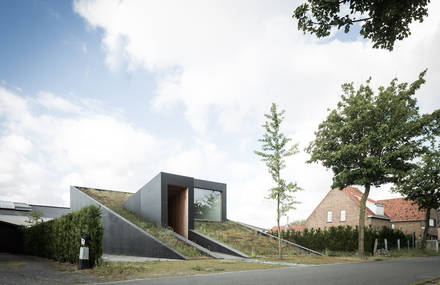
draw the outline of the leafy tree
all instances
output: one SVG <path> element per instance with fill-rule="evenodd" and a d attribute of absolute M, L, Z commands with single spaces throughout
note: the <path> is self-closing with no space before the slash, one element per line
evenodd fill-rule
<path fill-rule="evenodd" d="M 424 132 L 429 116 L 420 116 L 418 107 L 416 103 L 415 93 L 424 82 L 425 69 L 420 75 L 418 79 L 411 84 L 403 83 L 397 84 L 397 79 L 393 79 L 387 88 L 380 87 L 376 95 L 369 85 L 371 78 L 356 91 L 352 83 L 342 85 L 343 94 L 337 108 L 331 111 L 326 120 L 321 123 L 315 133 L 316 137 L 310 144 L 306 150 L 311 156 L 309 162 L 320 162 L 334 173 L 332 187 L 343 188 L 349 185 L 361 185 L 365 187 L 365 191 L 360 201 L 358 251 L 360 256 L 364 257 L 364 235 L 366 202 L 372 185 L 378 187 L 383 184 L 397 182 L 399 177 L 404 176 L 413 166 L 413 159 L 419 155 L 422 143 L 420 137 Z"/>
<path fill-rule="evenodd" d="M 308 0 L 296 8 L 293 15 L 298 21 L 298 29 L 315 35 L 319 38 L 329 36 L 332 28 L 335 27 L 338 29 L 344 28 L 345 33 L 348 33 L 352 25 L 359 22 L 363 22 L 360 33 L 363 37 L 372 40 L 374 48 L 379 48 L 393 50 L 395 40 L 401 40 L 407 37 L 411 34 L 409 26 L 413 21 L 417 21 L 421 22 L 428 14 L 427 6 L 430 0 L 388 0 L 384 1 L 344 0 Z"/>
<path fill-rule="evenodd" d="M 428 234 L 430 214 L 430 210 L 432 209 L 436 210 L 440 208 L 440 152 L 439 147 L 433 140 L 431 143 L 431 148 L 425 148 L 425 151 L 422 157 L 411 171 L 397 183 L 395 189 L 404 195 L 406 200 L 410 200 L 417 204 L 419 208 L 426 210 L 426 216 L 425 227 L 422 240 L 422 248 L 426 248 L 426 241 Z"/>
<path fill-rule="evenodd" d="M 285 158 L 293 155 L 298 152 L 298 145 L 294 144 L 288 148 L 288 143 L 292 140 L 280 132 L 280 126 L 284 118 L 285 109 L 278 113 L 276 104 L 272 103 L 270 110 L 270 114 L 265 114 L 267 120 L 263 126 L 265 130 L 263 137 L 259 140 L 262 144 L 262 151 L 255 151 L 256 154 L 261 157 L 261 160 L 265 162 L 269 172 L 276 186 L 269 189 L 269 198 L 275 200 L 277 204 L 277 228 L 279 241 L 278 246 L 280 259 L 282 259 L 281 232 L 280 227 L 280 218 L 290 210 L 295 208 L 294 205 L 298 203 L 295 199 L 293 195 L 295 192 L 302 189 L 295 183 L 289 182 L 282 178 L 280 174 L 281 170 L 285 168 Z"/>

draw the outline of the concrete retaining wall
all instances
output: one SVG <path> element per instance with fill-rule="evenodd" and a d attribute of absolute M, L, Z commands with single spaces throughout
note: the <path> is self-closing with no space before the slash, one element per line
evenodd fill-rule
<path fill-rule="evenodd" d="M 76 211 L 86 206 L 95 205 L 101 208 L 102 214 L 102 221 L 104 228 L 103 253 L 108 254 L 127 255 L 162 258 L 179 259 L 187 259 L 181 254 L 146 232 L 137 226 L 105 206 L 87 195 L 75 187 L 71 186 L 70 190 L 71 210 Z"/>

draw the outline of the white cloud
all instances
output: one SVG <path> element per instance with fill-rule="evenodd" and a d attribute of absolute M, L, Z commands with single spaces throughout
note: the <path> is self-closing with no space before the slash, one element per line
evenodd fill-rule
<path fill-rule="evenodd" d="M 41 93 L 33 100 L 0 87 L 0 115 L 3 119 L 0 140 L 0 199 L 58 204 L 68 204 L 68 186 L 72 184 L 135 191 L 159 171 L 173 172 L 228 183 L 228 213 L 230 218 L 262 226 L 272 226 L 275 217 L 274 204 L 265 198 L 271 183 L 264 164 L 251 155 L 263 121 L 271 102 L 276 102 L 288 112 L 284 131 L 304 148 L 313 137 L 313 131 L 339 99 L 341 84 L 348 81 L 359 83 L 372 76 L 374 84 L 386 85 L 394 76 L 407 81 L 413 81 L 421 70 L 428 67 L 427 84 L 419 91 L 420 105 L 425 113 L 439 107 L 437 92 L 440 88 L 440 60 L 437 55 L 437 48 L 440 44 L 440 3 L 430 3 L 430 16 L 421 24 L 413 24 L 411 37 L 397 43 L 394 52 L 372 49 L 369 42 L 342 43 L 336 40 L 324 43 L 297 31 L 290 14 L 298 4 L 290 2 L 218 1 L 80 1 L 74 1 L 74 9 L 90 26 L 104 30 L 102 45 L 106 53 L 106 64 L 111 70 L 125 69 L 129 72 L 145 69 L 155 73 L 157 86 L 151 106 L 156 111 L 184 108 L 185 118 L 197 133 L 197 139 L 189 137 L 164 140 L 127 122 L 121 112 L 110 112 L 99 102 L 83 99 L 76 102 L 48 92 Z M 290 220 L 306 218 L 327 192 L 331 183 L 331 173 L 318 165 L 305 164 L 308 156 L 302 152 L 290 160 L 284 175 L 297 181 L 304 190 L 296 195 L 302 203 L 296 211 L 289 213 Z M 224 146 L 209 134 L 211 129 L 224 139 L 238 142 L 236 147 Z M 386 190 L 373 190 L 372 198 L 382 198 L 390 194 Z M 36 106 L 45 108 L 39 113 L 33 112 Z"/>
<path fill-rule="evenodd" d="M 126 68 L 129 73 L 143 68 L 156 73 L 157 90 L 151 104 L 155 110 L 179 108 L 183 105 L 186 119 L 201 137 L 208 138 L 206 142 L 195 142 L 196 147 L 182 152 L 168 163 L 172 170 L 197 176 L 206 175 L 228 183 L 230 217 L 268 226 L 274 221 L 273 204 L 263 198 L 270 183 L 263 164 L 255 159 L 234 159 L 235 153 L 252 153 L 253 142 L 271 102 L 276 102 L 288 112 L 284 130 L 304 148 L 313 137 L 313 132 L 327 114 L 327 108 L 334 107 L 339 98 L 341 84 L 347 82 L 361 83 L 372 75 L 374 85 L 386 85 L 395 76 L 404 81 L 413 81 L 423 69 L 428 68 L 427 83 L 419 92 L 420 105 L 425 113 L 439 107 L 438 92 L 440 88 L 440 63 L 437 48 L 440 44 L 440 3 L 432 2 L 429 7 L 430 16 L 421 24 L 417 23 L 411 26 L 412 36 L 397 43 L 393 52 L 373 49 L 368 41 L 343 43 L 337 40 L 324 43 L 298 31 L 291 15 L 298 2 L 289 1 L 268 2 L 254 1 L 132 1 L 100 1 L 76 0 L 73 9 L 85 19 L 90 26 L 104 30 L 102 42 L 110 69 Z M 294 177 L 305 190 L 297 195 L 302 202 L 297 211 L 290 214 L 296 218 L 306 218 L 313 208 L 327 192 L 331 183 L 331 173 L 318 165 L 306 165 L 307 155 L 302 153 L 292 159 L 285 174 Z M 237 149 L 214 146 L 209 141 L 209 130 L 214 130 L 225 138 L 240 137 Z M 385 186 L 383 190 L 373 190 L 373 197 L 382 198 L 390 195 Z"/>
<path fill-rule="evenodd" d="M 49 92 L 40 92 L 37 97 L 37 102 L 49 110 L 54 111 L 60 111 L 66 113 L 71 113 L 69 112 L 77 113 L 81 111 L 81 109 L 79 106 L 75 105 L 60 97 L 58 97 Z"/>
<path fill-rule="evenodd" d="M 36 100 L 31 97 L 21 97 L 8 90 L 0 88 L 0 105 L 6 108 L 0 108 L 3 129 L 0 138 L 0 152 L 2 159 L 0 163 L 0 198 L 7 200 L 30 201 L 34 203 L 67 204 L 69 185 L 82 184 L 99 187 L 125 189 L 134 191 L 150 176 L 157 171 L 153 162 L 162 155 L 161 147 L 167 148 L 168 142 L 154 138 L 144 130 L 137 129 L 127 122 L 117 119 L 109 114 L 104 115 L 75 104 L 49 93 L 41 93 Z M 49 109 L 37 112 L 32 109 L 41 103 Z M 50 112 L 55 109 L 61 111 L 68 111 L 69 116 L 63 116 Z M 81 110 L 85 112 L 71 114 L 70 110 Z"/>

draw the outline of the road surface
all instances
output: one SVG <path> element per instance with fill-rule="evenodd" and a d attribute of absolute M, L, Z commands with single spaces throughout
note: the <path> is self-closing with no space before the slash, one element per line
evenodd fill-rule
<path fill-rule="evenodd" d="M 275 269 L 202 275 L 182 277 L 176 277 L 113 282 L 106 284 L 131 285 L 153 285 L 171 284 L 188 285 L 207 284 L 211 285 L 230 284 L 256 285 L 257 284 L 286 284 L 293 285 L 297 284 L 306 285 L 324 284 L 335 285 L 351 285 L 355 284 L 376 285 L 406 285 L 418 281 L 425 280 L 440 276 L 440 257 L 424 257 L 422 258 L 398 259 L 360 263 L 335 264 L 303 267 L 295 267 Z"/>

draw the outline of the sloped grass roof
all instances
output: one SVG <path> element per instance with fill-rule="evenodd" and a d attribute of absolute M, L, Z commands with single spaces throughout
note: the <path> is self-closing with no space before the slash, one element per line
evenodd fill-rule
<path fill-rule="evenodd" d="M 269 257 L 278 255 L 278 242 L 277 240 L 260 234 L 256 231 L 234 222 L 230 221 L 222 222 L 200 221 L 195 221 L 195 230 L 214 239 L 226 244 L 231 247 L 241 251 L 252 257 Z M 305 252 L 289 244 L 283 243 L 283 255 L 289 256 L 306 254 Z"/>
<path fill-rule="evenodd" d="M 154 224 L 143 219 L 132 212 L 124 208 L 123 204 L 127 199 L 133 195 L 133 193 L 115 191 L 80 187 L 75 187 L 78 189 L 109 208 L 155 237 L 188 258 L 208 258 L 195 248 L 178 239 L 170 232 L 162 228 L 158 227 Z"/>

